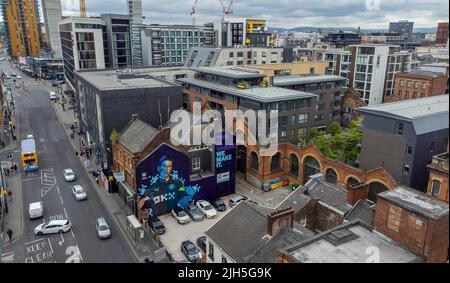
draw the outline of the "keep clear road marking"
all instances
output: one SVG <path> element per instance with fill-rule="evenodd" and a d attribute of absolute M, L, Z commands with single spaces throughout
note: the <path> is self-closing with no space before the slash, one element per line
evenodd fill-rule
<path fill-rule="evenodd" d="M 41 239 L 26 243 L 24 246 L 25 246 L 25 250 L 26 254 L 25 263 L 36 263 L 49 262 L 54 261 L 53 258 L 54 254 L 52 246 L 49 238 L 44 238 L 46 239 Z"/>
<path fill-rule="evenodd" d="M 3 253 L 0 259 L 0 263 L 9 263 L 14 262 L 14 252 L 10 251 L 12 252 Z"/>

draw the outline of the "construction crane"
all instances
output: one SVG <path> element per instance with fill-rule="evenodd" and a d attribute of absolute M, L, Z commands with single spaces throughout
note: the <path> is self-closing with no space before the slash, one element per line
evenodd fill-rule
<path fill-rule="evenodd" d="M 85 0 L 79 0 L 80 6 L 80 11 L 81 17 L 86 17 L 86 5 Z"/>
<path fill-rule="evenodd" d="M 195 0 L 194 4 L 193 4 L 191 13 L 190 14 L 192 17 L 193 22 L 193 26 L 195 26 L 196 20 L 195 15 L 196 11 L 196 7 L 198 0 Z"/>
<path fill-rule="evenodd" d="M 222 7 L 223 11 L 223 16 L 222 20 L 224 20 L 227 15 L 233 14 L 232 6 L 234 1 L 231 1 L 229 5 L 227 6 L 225 5 L 223 0 L 219 0 L 220 3 Z"/>

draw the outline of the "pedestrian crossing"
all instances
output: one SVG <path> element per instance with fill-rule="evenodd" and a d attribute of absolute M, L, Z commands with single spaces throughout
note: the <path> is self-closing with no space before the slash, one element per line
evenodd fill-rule
<path fill-rule="evenodd" d="M 8 253 L 3 253 L 0 260 L 0 263 L 10 263 L 14 262 L 14 252 L 6 252 Z"/>

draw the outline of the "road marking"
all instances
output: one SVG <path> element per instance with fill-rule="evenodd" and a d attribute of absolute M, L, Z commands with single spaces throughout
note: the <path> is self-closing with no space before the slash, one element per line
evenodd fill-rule
<path fill-rule="evenodd" d="M 65 208 L 66 207 L 63 207 L 64 213 L 66 217 L 67 220 L 68 218 L 67 212 Z"/>
<path fill-rule="evenodd" d="M 58 194 L 61 194 L 60 191 L 58 184 L 56 187 L 57 187 Z"/>
<path fill-rule="evenodd" d="M 45 238 L 47 239 L 40 239 L 36 241 L 31 242 L 29 242 L 34 244 L 25 244 L 25 248 L 26 254 L 25 263 L 35 263 L 53 261 L 53 255 L 54 255 L 52 246 L 50 241 L 49 238 Z"/>
<path fill-rule="evenodd" d="M 64 240 L 63 233 L 59 233 L 61 237 L 61 239 L 62 240 L 58 241 L 59 246 L 60 245 L 61 247 L 64 242 Z"/>
<path fill-rule="evenodd" d="M 61 196 L 62 195 L 59 195 L 61 203 L 63 204 L 61 205 L 64 205 L 63 200 Z"/>
<path fill-rule="evenodd" d="M 6 252 L 8 253 L 3 253 L 0 259 L 0 263 L 9 263 L 14 262 L 14 252 Z"/>
<path fill-rule="evenodd" d="M 42 179 L 39 177 L 34 178 L 22 179 L 22 182 L 30 181 L 34 180 L 38 180 Z"/>
<path fill-rule="evenodd" d="M 79 250 L 78 246 L 69 246 L 66 250 L 66 255 L 70 255 L 68 259 L 64 262 L 67 263 L 80 263 L 82 260 L 81 254 Z"/>
<path fill-rule="evenodd" d="M 41 169 L 41 198 L 45 196 L 56 184 L 56 178 L 53 172 L 53 169 L 51 168 Z"/>
<path fill-rule="evenodd" d="M 49 238 L 48 237 L 48 242 L 52 253 L 54 253 L 53 250 L 51 243 Z"/>

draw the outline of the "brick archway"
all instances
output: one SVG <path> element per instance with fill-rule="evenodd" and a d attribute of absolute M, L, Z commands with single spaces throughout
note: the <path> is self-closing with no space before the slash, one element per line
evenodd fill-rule
<path fill-rule="evenodd" d="M 336 179 L 334 184 L 337 185 L 340 179 L 339 172 L 334 167 L 330 166 L 326 166 L 323 170 L 323 173 L 325 177 L 325 180 L 328 181 L 327 178 L 328 174 L 326 173 L 330 170 L 334 171 L 335 175 L 336 175 Z"/>
<path fill-rule="evenodd" d="M 385 191 L 389 190 L 389 188 L 382 180 L 374 179 L 375 180 L 371 180 L 366 183 L 368 188 L 368 196 L 367 198 L 372 201 L 375 202 L 377 201 L 377 195 L 382 192 Z"/>

